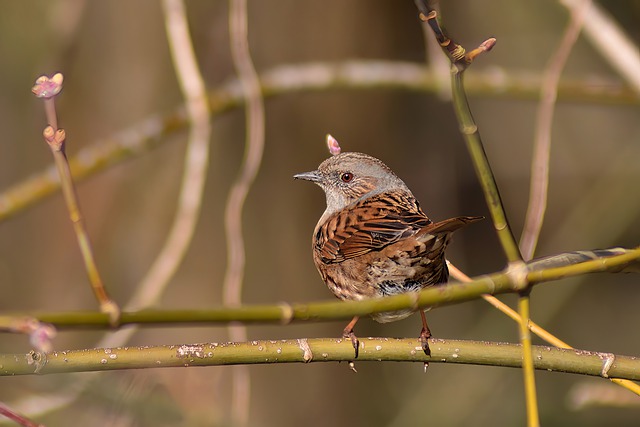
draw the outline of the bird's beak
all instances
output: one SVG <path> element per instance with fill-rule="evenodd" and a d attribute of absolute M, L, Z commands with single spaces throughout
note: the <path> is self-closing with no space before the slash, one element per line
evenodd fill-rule
<path fill-rule="evenodd" d="M 321 177 L 318 172 L 319 171 L 310 171 L 312 172 L 307 172 L 301 173 L 294 175 L 294 179 L 300 179 L 314 182 L 318 183 L 321 182 Z"/>

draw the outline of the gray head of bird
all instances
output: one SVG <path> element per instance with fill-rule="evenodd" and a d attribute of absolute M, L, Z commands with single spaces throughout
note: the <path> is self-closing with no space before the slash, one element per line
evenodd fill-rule
<path fill-rule="evenodd" d="M 325 191 L 327 207 L 324 217 L 340 210 L 359 200 L 384 192 L 393 191 L 411 192 L 404 182 L 394 174 L 394 172 L 381 161 L 366 154 L 354 152 L 346 152 L 331 157 L 320 164 L 317 170 L 294 175 L 294 179 L 301 179 L 313 182 L 320 186 Z"/>

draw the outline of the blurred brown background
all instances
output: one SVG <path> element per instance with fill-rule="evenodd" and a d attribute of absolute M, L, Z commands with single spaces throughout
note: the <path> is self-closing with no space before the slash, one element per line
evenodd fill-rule
<path fill-rule="evenodd" d="M 247 251 L 247 268 L 243 298 L 246 303 L 304 302 L 332 298 L 312 265 L 310 246 L 311 232 L 325 205 L 321 189 L 292 180 L 293 173 L 312 170 L 327 156 L 324 134 L 334 134 L 346 151 L 362 151 L 382 159 L 410 186 L 428 215 L 437 220 L 458 215 L 488 215 L 450 104 L 436 95 L 387 90 L 335 91 L 286 95 L 266 101 L 266 147 L 260 174 L 248 197 L 243 218 Z M 181 102 L 167 46 L 161 9 L 156 1 L 83 2 L 78 0 L 16 2 L 0 1 L 0 191 L 51 164 L 51 156 L 40 135 L 45 123 L 42 104 L 28 92 L 38 74 L 63 71 L 66 86 L 57 103 L 61 125 L 68 133 L 68 154 L 157 113 L 169 112 Z M 520 370 L 433 364 L 425 376 L 416 364 L 359 363 L 357 376 L 339 364 L 250 366 L 252 383 L 250 424 L 267 426 L 324 425 L 524 425 L 525 412 Z M 609 246 L 637 246 L 639 240 L 640 124 L 639 107 L 559 102 L 554 122 L 549 207 L 537 255 Z M 424 42 L 413 1 L 322 1 L 249 1 L 251 51 L 258 72 L 283 64 L 358 59 L 425 60 Z M 187 132 L 181 132 L 147 154 L 124 162 L 79 184 L 79 195 L 103 277 L 117 301 L 126 301 L 162 246 L 174 213 Z M 228 367 L 100 374 L 78 401 L 41 419 L 48 425 L 227 425 L 230 388 Z M 0 310 L 84 310 L 96 308 L 60 193 L 0 224 Z M 637 276 L 595 275 L 536 287 L 531 313 L 543 326 L 578 348 L 632 355 L 640 353 Z M 485 70 L 539 74 L 560 40 L 568 12 L 555 1 L 458 1 L 441 2 L 446 27 L 464 46 L 474 46 L 491 35 L 499 39 L 495 49 L 475 63 L 468 74 Z M 219 304 L 226 259 L 222 219 L 227 192 L 240 164 L 244 147 L 244 113 L 239 108 L 214 119 L 211 162 L 203 211 L 190 252 L 162 300 L 165 308 L 202 308 Z M 527 203 L 536 101 L 513 98 L 473 97 L 471 103 L 516 236 L 520 235 Z M 539 372 L 536 381 L 543 425 L 636 425 L 640 409 L 592 406 L 576 410 L 571 401 L 578 387 L 608 385 L 599 379 Z M 191 31 L 204 77 L 211 89 L 230 78 L 233 72 L 228 48 L 227 1 L 187 1 Z M 481 301 L 431 311 L 430 324 L 436 337 L 517 342 L 517 325 Z M 471 275 L 500 270 L 506 263 L 488 219 L 457 234 L 448 258 Z M 145 329 L 137 333 L 131 344 L 147 345 L 227 340 L 225 328 Z M 10 402 L 26 396 L 52 395 L 75 376 L 0 378 L 0 400 Z M 577 43 L 564 74 L 565 78 L 620 79 L 583 38 Z M 343 322 L 286 326 L 251 326 L 250 339 L 339 336 Z M 640 44 L 640 2 L 601 1 L 603 5 Z M 415 318 L 381 326 L 367 319 L 357 324 L 360 336 L 418 336 L 419 320 Z M 103 334 L 96 332 L 65 332 L 54 341 L 57 349 L 89 347 Z M 0 340 L 0 351 L 7 354 L 28 351 L 28 339 L 4 334 Z"/>

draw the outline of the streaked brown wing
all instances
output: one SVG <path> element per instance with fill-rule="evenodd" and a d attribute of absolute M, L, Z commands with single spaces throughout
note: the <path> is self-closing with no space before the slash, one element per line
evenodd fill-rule
<path fill-rule="evenodd" d="M 372 251 L 378 251 L 402 239 L 415 234 L 432 223 L 422 211 L 411 194 L 383 193 L 368 198 L 329 218 L 323 227 L 319 227 L 315 249 L 324 263 L 335 263 L 366 254 Z"/>

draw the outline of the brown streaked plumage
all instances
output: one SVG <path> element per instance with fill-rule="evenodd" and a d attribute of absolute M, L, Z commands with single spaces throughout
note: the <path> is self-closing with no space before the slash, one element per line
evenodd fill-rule
<path fill-rule="evenodd" d="M 293 177 L 314 182 L 325 191 L 327 206 L 315 229 L 313 237 L 313 256 L 316 267 L 330 290 L 339 298 L 345 300 L 357 300 L 418 291 L 426 287 L 446 282 L 449 276 L 444 253 L 452 232 L 483 217 L 458 217 L 434 223 L 424 213 L 408 187 L 381 161 L 366 154 L 349 152 L 336 155 L 324 161 L 316 171 L 298 174 Z M 396 312 L 373 314 L 374 320 L 383 323 L 403 319 L 413 313 L 410 309 Z M 430 355 L 428 339 L 431 335 L 422 309 L 423 327 L 420 337 L 424 352 Z M 352 340 L 357 356 L 358 344 L 353 328 L 359 317 L 355 317 L 344 330 L 344 335 Z"/>

